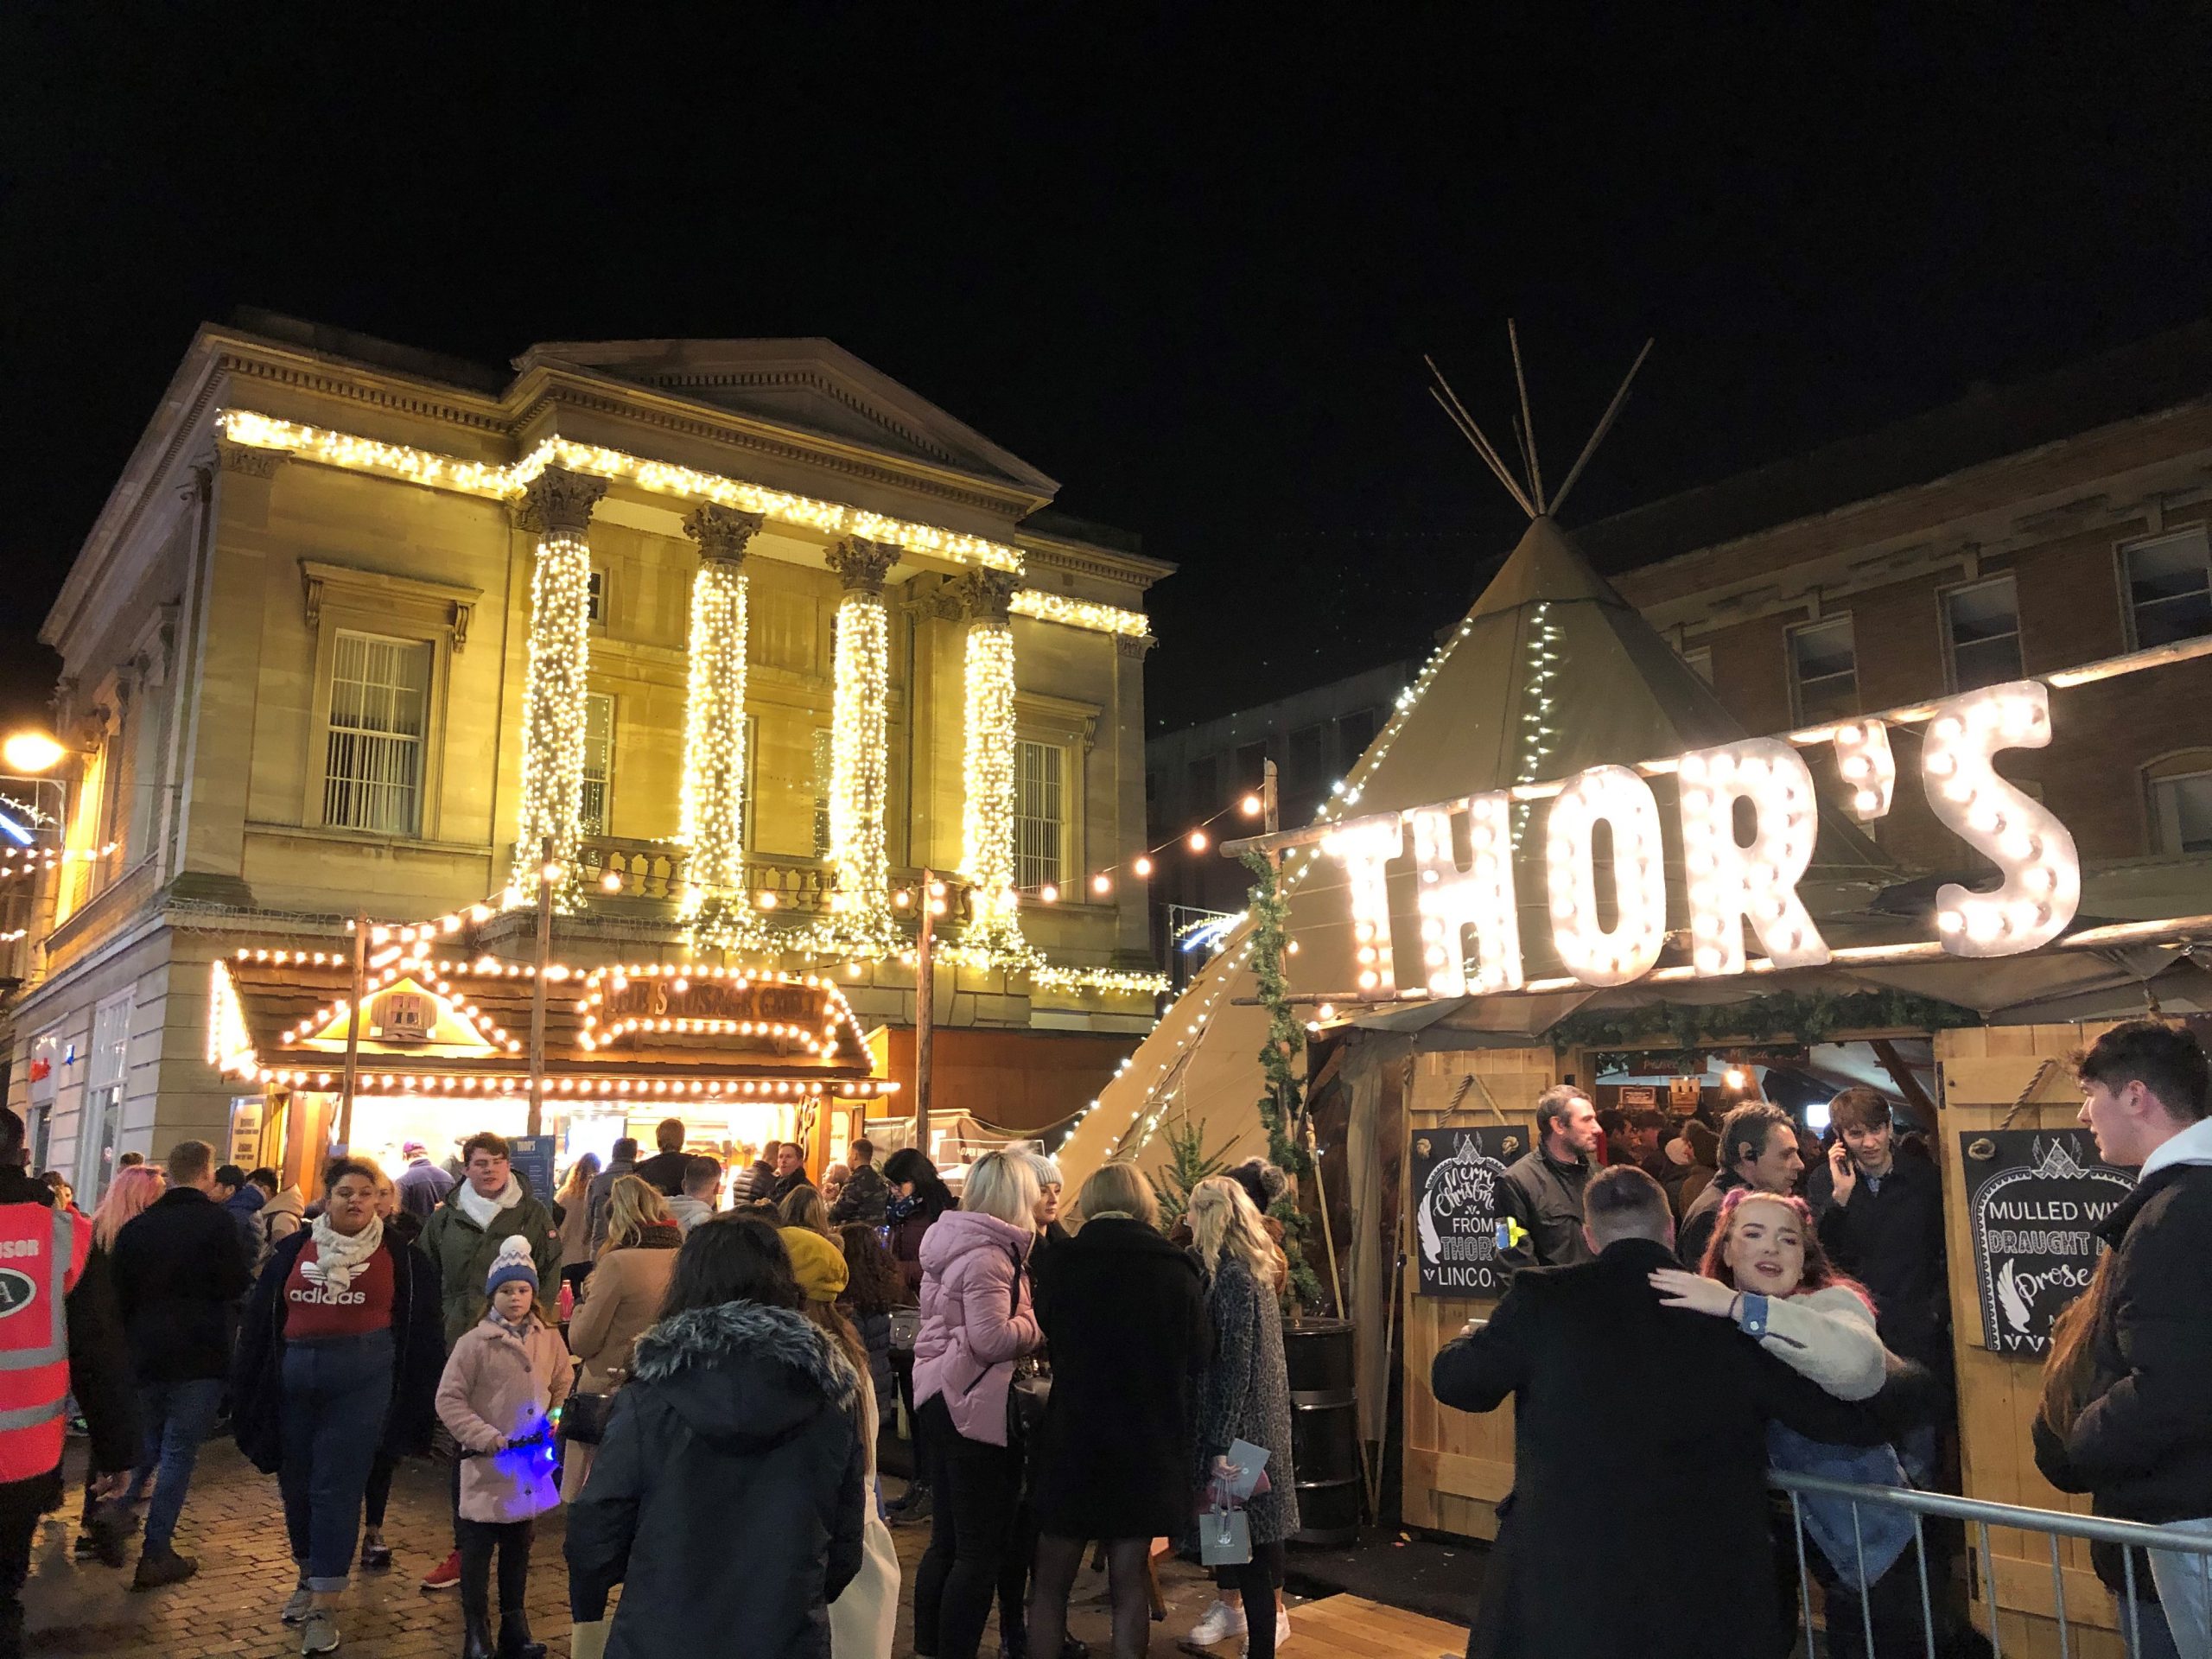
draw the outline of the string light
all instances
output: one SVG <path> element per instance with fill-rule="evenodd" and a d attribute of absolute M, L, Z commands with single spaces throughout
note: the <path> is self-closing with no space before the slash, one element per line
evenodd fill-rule
<path fill-rule="evenodd" d="M 732 926 L 746 932 L 746 906 L 730 902 L 744 886 L 744 794 L 748 606 L 748 582 L 743 562 L 747 543 L 762 524 L 760 516 L 709 503 L 696 509 L 684 521 L 684 533 L 699 544 L 701 561 L 692 584 L 679 840 L 691 850 L 682 914 L 719 944 L 728 941 Z"/>
<path fill-rule="evenodd" d="M 604 480 L 549 468 L 534 479 L 518 513 L 524 528 L 537 535 L 524 690 L 520 818 L 508 892 L 515 894 L 540 865 L 549 841 L 554 865 L 573 869 L 579 847 L 588 683 L 589 552 L 586 537 L 590 514 L 607 488 Z"/>
<path fill-rule="evenodd" d="M 2075 840 L 2054 814 L 1996 772 L 1991 759 L 2003 749 L 2044 747 L 2052 740 L 2047 688 L 2041 682 L 2024 681 L 1990 687 L 1939 703 L 1927 727 L 1921 761 L 1929 803 L 1938 819 L 1998 865 L 2003 880 L 1994 892 L 1976 893 L 1957 884 L 1944 884 L 1936 893 L 1939 937 L 1945 951 L 1968 958 L 2017 954 L 2054 940 L 2073 919 L 2079 905 L 2081 874 Z"/>
<path fill-rule="evenodd" d="M 1745 971 L 1744 923 L 1749 920 L 1777 968 L 1824 965 L 1832 955 L 1796 889 L 1814 856 L 1818 823 L 1812 774 L 1793 747 L 1777 739 L 1756 739 L 1684 754 L 1679 762 L 1679 798 L 1691 922 L 1693 968 L 1699 976 L 1736 975 Z M 1734 810 L 1739 799 L 1751 802 L 1754 829 L 1749 846 L 1738 842 Z"/>
<path fill-rule="evenodd" d="M 1588 985 L 1626 984 L 1655 965 L 1666 935 L 1666 900 L 1658 806 L 1648 783 L 1632 769 L 1603 765 L 1584 770 L 1566 785 L 1553 804 L 1547 823 L 1547 870 L 1554 947 L 1567 971 Z M 1594 827 L 1601 819 L 1610 826 L 1617 915 L 1611 929 L 1600 926 L 1597 912 Z"/>
<path fill-rule="evenodd" d="M 1469 798 L 1461 802 L 1408 811 L 1404 817 L 1413 833 L 1417 894 L 1427 989 L 1434 996 L 1483 995 L 1517 988 L 1525 982 L 1512 861 L 1510 796 L 1502 790 Z M 1452 822 L 1455 808 L 1466 817 L 1471 862 L 1463 868 L 1453 849 Z M 1465 934 L 1475 932 L 1477 972 L 1468 975 Z"/>
<path fill-rule="evenodd" d="M 972 886 L 972 911 L 965 945 L 989 955 L 1026 956 L 1014 887 L 1015 753 L 1016 750 L 1014 647 L 1007 611 L 1015 581 L 1007 573 L 978 570 L 968 573 L 959 584 L 960 600 L 969 618 L 965 644 L 965 740 L 963 817 L 963 868 Z"/>
<path fill-rule="evenodd" d="M 1206 851 L 1211 843 L 1206 831 L 1203 828 L 1192 830 L 1186 839 L 1189 849 L 1193 854 L 1201 854 Z"/>
<path fill-rule="evenodd" d="M 1024 588 L 1014 594 L 1009 606 L 1013 613 L 1036 620 L 1132 639 L 1151 639 L 1148 619 L 1141 613 L 1098 602 L 1076 600 L 1033 588 Z"/>
<path fill-rule="evenodd" d="M 830 550 L 826 559 L 847 585 L 835 620 L 830 853 L 837 887 L 831 899 L 835 934 L 859 948 L 887 952 L 893 946 L 885 828 L 887 766 L 888 620 L 881 594 L 885 578 L 897 556 L 897 548 L 853 537 Z"/>

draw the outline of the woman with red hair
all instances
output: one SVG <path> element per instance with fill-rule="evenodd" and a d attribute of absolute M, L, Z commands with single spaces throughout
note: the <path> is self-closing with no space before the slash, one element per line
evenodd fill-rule
<path fill-rule="evenodd" d="M 1840 1399 L 1871 1401 L 1891 1378 L 1914 1370 L 1887 1352 L 1877 1334 L 1874 1304 L 1865 1288 L 1832 1266 L 1821 1243 L 1809 1208 L 1801 1198 L 1742 1186 L 1725 1198 L 1699 1274 L 1661 1268 L 1649 1276 L 1667 1304 L 1732 1320 L 1771 1353 Z M 1829 1654 L 1836 1659 L 1884 1659 L 1922 1651 L 1917 1571 L 1904 1560 L 1916 1533 L 1912 1517 L 1904 1511 L 1808 1495 L 1799 1499 L 1805 1529 L 1816 1547 L 1807 1560 L 1825 1593 Z M 1867 1485 L 1910 1485 L 1893 1446 L 1854 1447 L 1821 1444 L 1775 1422 L 1768 1427 L 1770 1460 L 1778 1468 Z"/>

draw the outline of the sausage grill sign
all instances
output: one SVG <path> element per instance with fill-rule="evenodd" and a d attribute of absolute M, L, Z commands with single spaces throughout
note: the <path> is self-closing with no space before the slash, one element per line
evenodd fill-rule
<path fill-rule="evenodd" d="M 1446 1123 L 1417 1128 L 1413 1135 L 1410 1168 L 1417 1246 L 1416 1294 L 1449 1297 L 1493 1297 L 1503 1292 L 1497 1230 L 1505 1215 L 1503 1190 L 1505 1168 L 1531 1145 L 1531 1127 L 1522 1123 Z"/>
<path fill-rule="evenodd" d="M 2082 1131 L 1991 1130 L 1961 1132 L 1962 1166 L 1969 1185 L 1969 1223 L 1986 1348 L 2004 1355 L 2039 1356 L 2048 1351 L 2055 1317 L 2087 1287 L 2103 1245 L 2093 1230 L 2133 1190 L 2128 1173 L 2097 1161 L 2091 1136 Z"/>

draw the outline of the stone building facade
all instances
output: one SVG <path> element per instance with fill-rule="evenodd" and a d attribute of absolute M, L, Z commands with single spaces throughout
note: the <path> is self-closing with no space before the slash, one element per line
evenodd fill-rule
<path fill-rule="evenodd" d="M 345 917 L 460 917 L 472 952 L 529 954 L 540 845 L 555 843 L 563 900 L 555 956 L 583 963 L 672 958 L 696 941 L 702 913 L 732 920 L 711 958 L 835 972 L 861 1022 L 890 1035 L 916 1017 L 909 944 L 920 869 L 947 874 L 946 942 L 957 947 L 987 907 L 1014 917 L 1014 949 L 942 962 L 935 982 L 937 1109 L 1036 1124 L 1078 1109 L 1152 1020 L 1147 908 L 1141 891 L 1092 892 L 1082 873 L 1126 863 L 1144 836 L 1143 593 L 1169 570 L 1123 536 L 1052 514 L 1053 480 L 825 340 L 542 343 L 497 372 L 277 317 L 199 332 L 54 603 L 42 636 L 63 658 L 56 732 L 73 750 L 68 861 L 39 889 L 26 982 L 13 998 L 10 1104 L 29 1114 L 39 1162 L 77 1173 L 91 1194 L 119 1151 L 156 1153 L 188 1134 L 225 1143 L 238 1092 L 209 1065 L 208 963 L 245 944 L 340 950 Z M 992 721 L 983 755 L 969 733 L 979 705 Z"/>

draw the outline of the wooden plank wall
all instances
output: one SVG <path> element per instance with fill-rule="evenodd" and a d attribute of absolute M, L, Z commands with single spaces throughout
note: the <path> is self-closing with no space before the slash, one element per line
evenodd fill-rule
<path fill-rule="evenodd" d="M 1491 1414 L 1466 1414 L 1439 1406 L 1429 1389 L 1433 1355 L 1471 1318 L 1486 1316 L 1495 1300 L 1415 1296 L 1409 1259 L 1400 1295 L 1403 1355 L 1403 1520 L 1409 1525 L 1485 1541 L 1496 1535 L 1495 1506 L 1511 1489 L 1513 1476 L 1513 1413 L 1510 1404 Z M 1560 1078 L 1560 1061 L 1549 1047 L 1420 1053 L 1414 1056 L 1405 1141 L 1399 1145 L 1398 1214 L 1410 1215 L 1409 1160 L 1403 1154 L 1412 1135 L 1444 1121 L 1463 1080 L 1471 1073 L 1479 1077 L 1503 1113 L 1525 1123 L 1532 1116 L 1536 1097 Z M 1470 1089 L 1452 1116 L 1488 1121 L 1479 1092 Z"/>
<path fill-rule="evenodd" d="M 2033 1084 L 2033 1095 L 2012 1122 L 2018 1128 L 2061 1128 L 2075 1125 L 2081 1096 L 2065 1058 L 2109 1027 L 2101 1023 L 1961 1028 L 1936 1033 L 1934 1046 L 1942 1079 L 1940 1148 L 1946 1206 L 1955 1351 L 1959 1382 L 1962 1490 L 1971 1498 L 2087 1514 L 2090 1500 L 2059 1493 L 2041 1478 L 2033 1460 L 2031 1427 L 2041 1398 L 2041 1363 L 2035 1358 L 2005 1358 L 1984 1347 L 1969 1231 L 1960 1132 L 1999 1128 Z M 2056 1656 L 2060 1652 L 2049 1536 L 1994 1528 L 1992 1537 L 1999 1636 L 2006 1656 Z M 2113 1598 L 2095 1578 L 2086 1542 L 2065 1540 L 2060 1547 L 2063 1587 L 2072 1638 L 2070 1654 L 2082 1659 L 2117 1659 L 2125 1653 Z M 1986 1629 L 1990 1610 L 1976 1564 L 1976 1618 Z M 2047 1059 L 2056 1064 L 2037 1079 Z"/>

